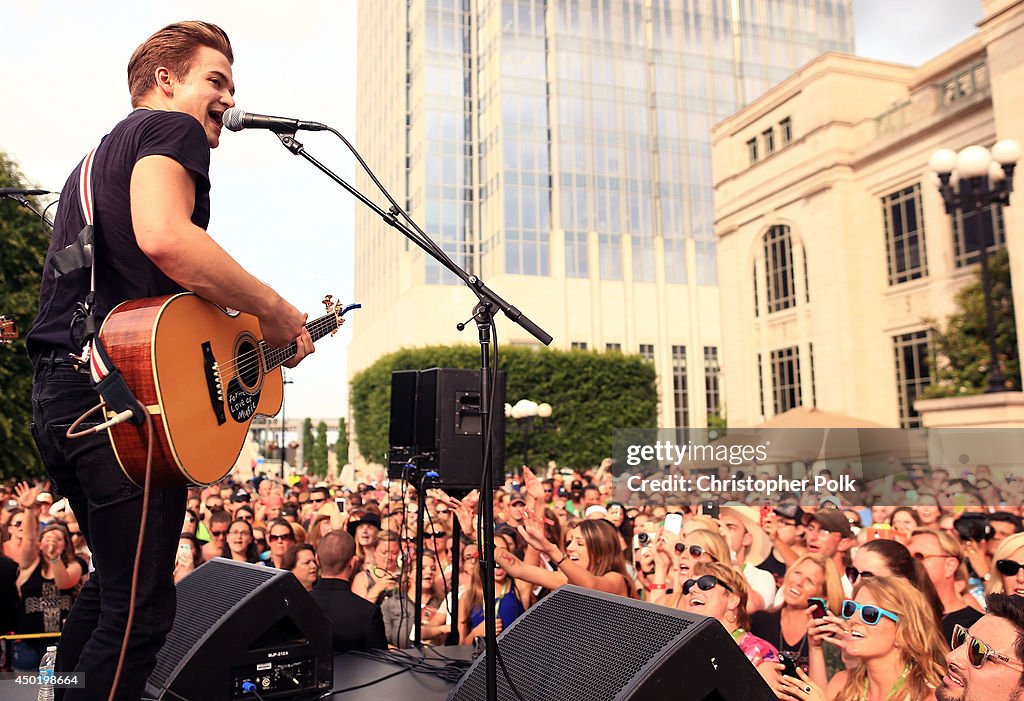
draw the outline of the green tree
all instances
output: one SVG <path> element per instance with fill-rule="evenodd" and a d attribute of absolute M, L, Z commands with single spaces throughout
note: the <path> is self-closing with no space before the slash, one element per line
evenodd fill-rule
<path fill-rule="evenodd" d="M 339 468 L 348 462 L 349 447 L 350 441 L 347 426 L 347 422 L 345 418 L 340 418 L 338 424 L 338 436 L 337 441 L 334 446 L 334 450 L 337 458 L 337 463 Z"/>
<path fill-rule="evenodd" d="M 319 477 L 326 477 L 329 463 L 328 458 L 327 433 L 327 426 L 324 421 L 320 421 L 317 426 L 316 437 L 314 445 L 315 465 L 311 472 Z"/>
<path fill-rule="evenodd" d="M 0 478 L 42 475 L 43 467 L 31 435 L 31 389 L 33 374 L 25 349 L 24 335 L 34 318 L 38 307 L 38 293 L 43 263 L 50 238 L 49 231 L 42 228 L 39 218 L 21 204 L 9 199 L 0 199 L 0 283 L 0 314 L 12 317 L 23 337 L 0 346 L 0 454 Z M 15 163 L 0 151 L 0 187 L 27 187 Z"/>
<path fill-rule="evenodd" d="M 654 428 L 656 423 L 657 398 L 654 365 L 635 355 L 510 347 L 500 351 L 500 369 L 507 373 L 506 401 L 513 403 L 522 398 L 548 402 L 554 408 L 547 429 L 534 431 L 530 437 L 531 461 L 538 465 L 552 458 L 563 464 L 577 467 L 596 465 L 611 454 L 612 431 L 617 428 Z M 381 358 L 353 378 L 350 395 L 361 455 L 369 461 L 384 464 L 388 447 L 391 375 L 393 371 L 439 367 L 474 369 L 479 367 L 479 352 L 476 346 L 435 346 L 397 351 Z M 506 428 L 506 468 L 517 469 L 522 459 L 522 437 L 509 422 Z M 493 410 L 501 414 L 504 408 L 498 404 Z"/>
<path fill-rule="evenodd" d="M 990 362 L 984 294 L 979 268 L 977 280 L 962 288 L 955 296 L 957 311 L 947 318 L 944 330 L 936 331 L 933 336 L 935 363 L 932 374 L 933 382 L 924 392 L 925 398 L 933 398 L 983 393 L 988 385 Z M 1020 361 L 1018 350 L 1008 255 L 1004 247 L 989 256 L 989 273 L 996 331 L 997 354 L 1007 389 L 1018 390 L 1021 386 Z M 934 320 L 928 320 L 933 327 L 937 326 Z"/>
<path fill-rule="evenodd" d="M 307 473 L 313 473 L 315 456 L 314 443 L 311 418 L 306 417 L 303 422 L 301 445 L 303 460 Z"/>

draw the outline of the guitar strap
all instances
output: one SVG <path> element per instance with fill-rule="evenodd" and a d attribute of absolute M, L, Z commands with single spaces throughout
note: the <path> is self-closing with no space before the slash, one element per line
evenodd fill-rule
<path fill-rule="evenodd" d="M 99 323 L 95 310 L 96 278 L 94 261 L 95 251 L 95 238 L 93 182 L 92 173 L 97 146 L 90 151 L 81 164 L 79 183 L 79 199 L 85 223 L 75 242 L 53 255 L 52 260 L 57 277 L 85 268 L 90 269 L 90 289 L 84 301 L 77 303 L 73 317 L 71 331 L 73 343 L 82 345 L 81 361 L 89 365 L 91 383 L 113 413 L 132 412 L 132 416 L 127 420 L 136 425 L 141 425 L 146 419 L 138 401 L 109 355 L 98 335 Z"/>

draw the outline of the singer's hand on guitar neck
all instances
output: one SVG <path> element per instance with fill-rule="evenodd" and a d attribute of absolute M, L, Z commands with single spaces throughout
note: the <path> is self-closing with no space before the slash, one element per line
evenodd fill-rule
<path fill-rule="evenodd" d="M 264 340 L 269 346 L 276 348 L 284 347 L 295 341 L 297 345 L 297 352 L 295 356 L 284 363 L 285 367 L 294 367 L 307 355 L 314 352 L 315 348 L 309 332 L 304 326 L 308 317 L 278 295 L 276 304 L 267 313 L 259 315 L 261 329 L 263 334 Z"/>

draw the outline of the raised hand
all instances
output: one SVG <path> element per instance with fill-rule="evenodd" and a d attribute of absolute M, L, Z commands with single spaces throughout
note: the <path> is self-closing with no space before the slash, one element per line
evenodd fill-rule
<path fill-rule="evenodd" d="M 541 552 L 547 553 L 557 547 L 548 541 L 542 528 L 532 521 L 518 527 L 518 531 L 524 538 L 529 546 Z"/>
<path fill-rule="evenodd" d="M 31 486 L 25 481 L 18 483 L 15 487 L 14 492 L 20 506 L 24 509 L 30 509 L 36 504 L 36 500 L 40 492 L 39 486 Z"/>
<path fill-rule="evenodd" d="M 540 480 L 532 471 L 529 467 L 524 465 L 522 469 L 523 475 L 523 479 L 527 494 L 535 499 L 537 503 L 542 505 L 545 504 L 543 483 Z"/>
<path fill-rule="evenodd" d="M 844 620 L 831 614 L 827 614 L 824 618 L 812 621 L 808 631 L 808 640 L 810 645 L 815 647 L 821 645 L 821 641 L 829 642 L 844 650 L 850 642 L 851 637 Z"/>

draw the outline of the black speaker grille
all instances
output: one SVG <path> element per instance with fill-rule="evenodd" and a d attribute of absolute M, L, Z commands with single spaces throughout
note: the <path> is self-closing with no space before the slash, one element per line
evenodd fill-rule
<path fill-rule="evenodd" d="M 287 576 L 285 572 L 272 568 L 255 566 L 241 566 L 217 560 L 213 560 L 204 564 L 180 582 L 177 587 L 177 604 L 174 624 L 162 650 L 158 653 L 156 666 L 150 677 L 150 684 L 162 687 L 181 661 L 198 641 L 225 615 L 255 590 L 276 576 Z"/>
<path fill-rule="evenodd" d="M 627 687 L 645 665 L 661 653 L 675 639 L 685 634 L 694 623 L 670 609 L 659 610 L 617 597 L 596 597 L 592 591 L 585 595 L 564 586 L 539 602 L 536 611 L 530 611 L 500 637 L 499 650 L 509 675 L 523 698 L 529 701 L 612 701 Z M 480 659 L 450 701 L 479 701 L 486 698 L 485 667 Z M 497 675 L 498 697 L 501 701 L 516 701 L 499 665 Z M 564 624 L 551 626 L 553 614 L 564 620 Z"/>

